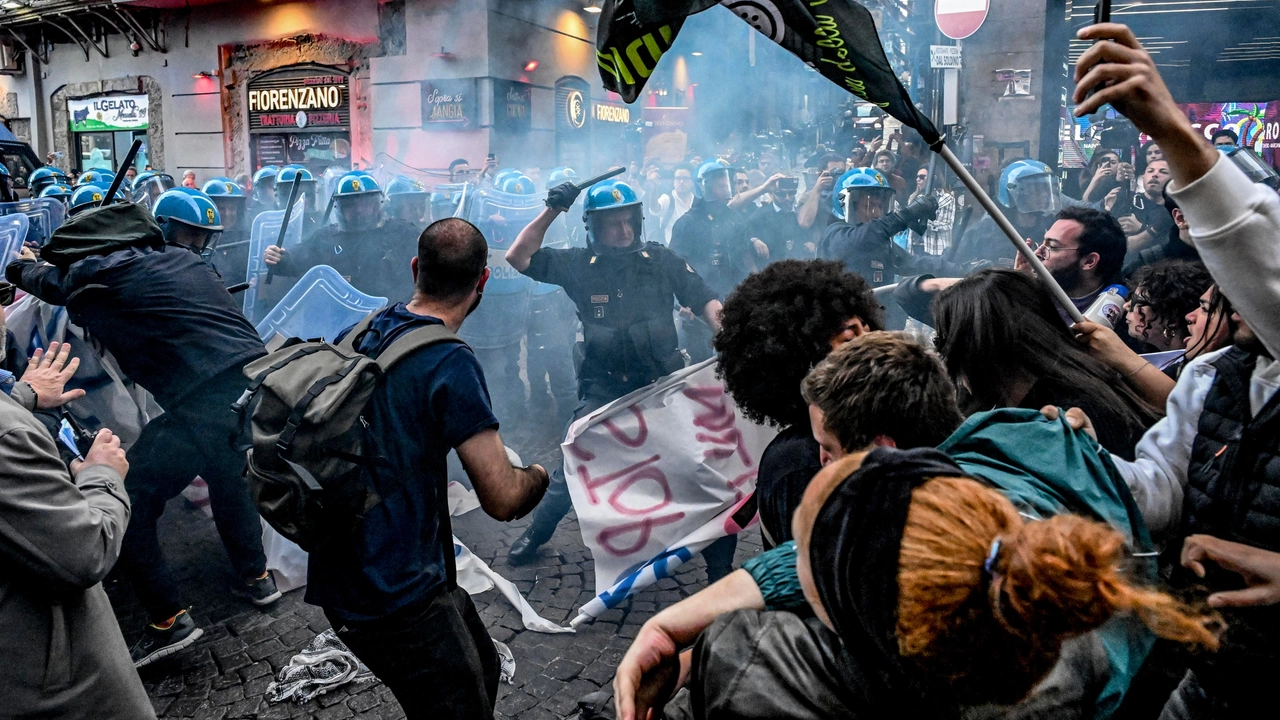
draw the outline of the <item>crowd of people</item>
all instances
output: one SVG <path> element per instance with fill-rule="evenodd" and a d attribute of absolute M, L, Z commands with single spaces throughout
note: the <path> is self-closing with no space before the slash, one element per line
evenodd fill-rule
<path fill-rule="evenodd" d="M 1280 363 L 1280 195 L 1237 166 L 1226 134 L 1207 144 L 1173 102 L 1150 57 L 1126 26 L 1101 24 L 1080 31 L 1093 44 L 1076 65 L 1078 113 L 1109 103 L 1149 137 L 1133 167 L 1114 151 L 1097 151 L 1068 195 L 1048 165 L 1022 158 L 1000 169 L 993 195 L 1050 276 L 1040 278 L 994 220 L 932 170 L 920 141 L 896 134 L 843 154 L 817 149 L 794 178 L 770 152 L 745 169 L 731 157 L 662 169 L 648 165 L 587 187 L 571 167 L 500 169 L 492 154 L 478 170 L 459 158 L 432 189 L 416 178 L 350 170 L 319 178 L 304 166 L 260 167 L 251 178 L 182 179 L 148 169 L 125 182 L 97 169 L 72 180 L 52 166 L 31 174 L 31 194 L 65 204 L 68 220 L 5 267 L 9 303 L 18 292 L 37 319 L 65 307 L 64 339 L 45 343 L 10 313 L 0 414 L 0 645 L 16 663 L 0 682 L 6 711 L 18 717 L 155 717 L 135 669 L 184 651 L 203 636 L 165 560 L 157 527 L 167 502 L 200 476 L 237 581 L 231 591 L 264 608 L 281 598 L 263 553 L 261 516 L 310 551 L 305 601 L 322 608 L 338 636 L 390 689 L 409 718 L 493 716 L 500 661 L 471 599 L 457 584 L 447 498 L 447 455 L 455 451 L 484 511 L 499 522 L 533 516 L 507 554 L 515 566 L 535 561 L 572 505 L 562 468 L 513 467 L 498 429 L 534 416 L 561 427 L 691 364 L 710 358 L 744 418 L 779 430 L 760 458 L 755 491 L 765 551 L 734 570 L 734 535 L 704 549 L 709 587 L 650 618 L 619 665 L 613 687 L 617 718 L 1033 717 L 1216 718 L 1251 716 L 1267 705 L 1280 637 Z M 252 322 L 316 267 L 326 266 L 383 307 L 323 343 L 263 337 Z M 101 583 L 115 569 L 149 615 L 139 640 L 128 648 Z M 84 406 L 109 383 L 85 382 L 90 369 L 145 397 L 129 424 L 111 401 L 86 431 Z M 253 240 L 253 221 L 270 210 L 300 225 L 299 242 Z M 1072 307 L 1059 306 L 1047 283 L 1060 285 Z M 1123 312 L 1099 310 L 1120 295 Z"/>

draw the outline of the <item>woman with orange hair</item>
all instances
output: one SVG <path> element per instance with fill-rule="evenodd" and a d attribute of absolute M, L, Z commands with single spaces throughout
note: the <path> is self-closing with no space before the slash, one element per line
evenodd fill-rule
<path fill-rule="evenodd" d="M 1090 632 L 1120 613 L 1133 615 L 1160 637 L 1212 649 L 1217 647 L 1216 618 L 1193 611 L 1163 593 L 1141 587 L 1125 573 L 1125 539 L 1108 525 L 1067 514 L 1028 523 L 1005 496 L 966 475 L 948 456 L 936 450 L 879 448 L 835 462 L 815 477 L 794 520 L 796 568 L 804 595 L 823 626 L 809 631 L 838 637 L 829 653 L 785 630 L 784 614 L 740 609 L 720 616 L 701 636 L 678 675 L 671 657 L 626 657 L 615 684 L 619 720 L 645 720 L 669 695 L 678 676 L 689 688 L 692 713 L 697 718 L 812 717 L 958 717 L 963 709 L 988 704 L 1008 705 L 1022 700 L 1056 663 L 1065 642 Z"/>

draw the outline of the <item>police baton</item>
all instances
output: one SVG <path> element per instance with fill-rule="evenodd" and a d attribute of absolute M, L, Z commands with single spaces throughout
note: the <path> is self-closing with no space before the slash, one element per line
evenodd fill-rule
<path fill-rule="evenodd" d="M 108 205 L 113 201 L 125 178 L 125 173 L 128 167 L 132 166 L 133 162 L 143 143 L 141 139 L 135 139 L 120 166 L 120 173 L 116 175 L 107 193 L 98 206 L 101 207 Z"/>
<path fill-rule="evenodd" d="M 302 182 L 302 177 L 301 172 L 295 172 L 288 199 L 275 246 L 283 250 L 283 244 L 288 227 L 293 206 L 297 199 Z M 274 266 L 269 266 L 265 280 L 266 285 L 272 282 L 274 271 Z"/>
<path fill-rule="evenodd" d="M 575 183 L 575 188 L 579 191 L 585 190 L 593 185 L 621 174 L 626 171 L 626 167 L 620 166 L 612 169 L 602 174 L 580 183 Z"/>

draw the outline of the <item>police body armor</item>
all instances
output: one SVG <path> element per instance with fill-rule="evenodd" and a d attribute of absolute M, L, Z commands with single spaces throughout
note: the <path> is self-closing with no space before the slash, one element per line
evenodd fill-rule
<path fill-rule="evenodd" d="M 541 212 L 542 201 L 531 195 L 516 195 L 489 188 L 476 190 L 472 185 L 465 201 L 466 219 L 481 230 L 489 245 L 487 264 L 490 274 L 482 302 L 463 325 L 458 334 L 473 348 L 492 349 L 519 343 L 527 331 L 534 281 L 515 270 L 504 257 L 519 232 Z"/>

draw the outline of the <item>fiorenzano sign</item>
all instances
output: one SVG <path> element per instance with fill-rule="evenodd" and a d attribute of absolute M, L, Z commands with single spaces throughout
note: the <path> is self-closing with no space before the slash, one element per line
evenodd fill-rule
<path fill-rule="evenodd" d="M 938 28 L 947 37 L 958 40 L 971 36 L 981 27 L 988 13 L 990 0 L 936 0 L 935 9 L 935 17 Z"/>
<path fill-rule="evenodd" d="M 250 111 L 279 111 L 325 109 L 334 109 L 343 105 L 342 88 L 336 85 L 273 89 L 251 90 L 248 98 Z"/>

